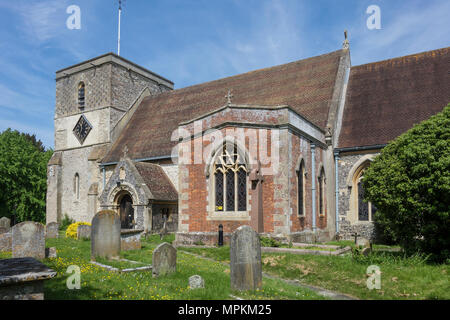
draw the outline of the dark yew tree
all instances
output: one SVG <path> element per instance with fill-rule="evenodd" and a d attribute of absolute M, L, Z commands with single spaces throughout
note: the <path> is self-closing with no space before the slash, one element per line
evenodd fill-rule
<path fill-rule="evenodd" d="M 378 229 L 398 243 L 409 253 L 420 252 L 431 254 L 435 260 L 444 261 L 450 258 L 450 223 L 449 219 L 450 203 L 450 103 L 442 112 L 417 125 L 387 145 L 372 163 L 365 173 L 363 181 L 367 199 L 377 206 L 377 212 L 375 218 Z"/>

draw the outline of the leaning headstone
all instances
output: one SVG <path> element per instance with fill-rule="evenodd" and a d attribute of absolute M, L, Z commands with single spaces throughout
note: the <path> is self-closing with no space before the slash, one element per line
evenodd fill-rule
<path fill-rule="evenodd" d="M 2 217 L 1 219 L 0 217 L 0 229 L 4 229 L 8 230 L 5 232 L 9 231 L 10 227 L 10 221 L 11 221 L 10 219 L 6 217 Z"/>
<path fill-rule="evenodd" d="M 250 226 L 241 226 L 232 234 L 230 246 L 230 268 L 231 288 L 240 291 L 261 289 L 262 284 L 262 273 L 260 240 L 258 235 Z"/>
<path fill-rule="evenodd" d="M 0 252 L 11 252 L 12 250 L 12 236 L 11 232 L 6 232 L 4 233 L 0 233 Z"/>
<path fill-rule="evenodd" d="M 38 259 L 45 259 L 45 228 L 42 224 L 35 222 L 23 222 L 16 225 L 12 228 L 12 258 L 32 257 Z"/>
<path fill-rule="evenodd" d="M 157 248 L 153 251 L 152 262 L 152 271 L 153 277 L 157 277 L 177 272 L 176 271 L 176 264 L 177 250 L 170 244 L 165 242 L 155 247 Z"/>
<path fill-rule="evenodd" d="M 87 225 L 79 225 L 77 229 L 77 238 L 78 240 L 85 239 L 90 239 L 91 237 L 91 226 Z"/>
<path fill-rule="evenodd" d="M 111 258 L 119 256 L 121 248 L 121 223 L 119 215 L 113 211 L 109 210 L 105 210 L 97 213 L 92 220 L 91 227 L 91 257 L 94 261 L 96 257 Z"/>
<path fill-rule="evenodd" d="M 54 238 L 58 238 L 59 234 L 59 224 L 56 222 L 51 222 L 46 225 L 46 237 L 47 239 Z"/>
<path fill-rule="evenodd" d="M 197 275 L 194 275 L 189 278 L 189 288 L 192 289 L 204 288 L 205 286 L 204 280 L 201 276 Z"/>

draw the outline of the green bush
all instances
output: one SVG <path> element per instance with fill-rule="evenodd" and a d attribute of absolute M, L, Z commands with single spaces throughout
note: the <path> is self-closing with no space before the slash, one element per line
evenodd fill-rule
<path fill-rule="evenodd" d="M 450 257 L 450 221 L 449 216 L 450 198 L 450 103 L 442 112 L 417 125 L 387 145 L 366 171 L 363 179 L 363 183 L 366 194 L 366 199 L 370 201 L 378 208 L 374 218 L 378 229 L 382 231 L 383 235 L 400 244 L 408 254 L 419 252 L 430 254 L 432 260 L 444 261 Z"/>
<path fill-rule="evenodd" d="M 0 133 L 0 216 L 14 217 L 16 223 L 26 221 L 45 222 L 47 180 L 47 164 L 53 154 L 53 150 L 45 150 L 41 141 L 37 140 L 36 136 L 8 129 Z"/>
<path fill-rule="evenodd" d="M 64 216 L 64 217 L 61 222 L 59 229 L 61 231 L 66 230 L 71 224 L 75 223 L 75 220 L 71 219 L 66 213 Z"/>
<path fill-rule="evenodd" d="M 281 247 L 281 242 L 275 240 L 275 239 L 267 237 L 260 237 L 261 246 L 264 247 Z"/>
<path fill-rule="evenodd" d="M 87 225 L 91 226 L 91 224 L 87 222 L 77 222 L 70 225 L 69 226 L 66 231 L 66 237 L 69 238 L 77 239 L 77 232 L 78 226 L 83 225 Z"/>

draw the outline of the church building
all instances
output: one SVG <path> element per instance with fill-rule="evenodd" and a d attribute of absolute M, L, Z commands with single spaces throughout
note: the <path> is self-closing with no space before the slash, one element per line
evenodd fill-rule
<path fill-rule="evenodd" d="M 345 40 L 342 49 L 314 57 L 175 90 L 173 82 L 113 53 L 103 55 L 56 72 L 55 139 L 55 152 L 48 164 L 47 222 L 60 222 L 66 215 L 77 221 L 91 221 L 96 212 L 106 209 L 114 210 L 121 216 L 122 229 L 141 229 L 148 233 L 160 232 L 165 222 L 169 232 L 175 232 L 177 243 L 216 243 L 219 226 L 223 229 L 226 243 L 234 229 L 247 224 L 261 234 L 297 242 L 327 241 L 336 238 L 349 239 L 354 232 L 371 239 L 375 237 L 373 219 L 376 207 L 364 201 L 364 191 L 360 181 L 370 163 L 386 144 L 415 125 L 441 111 L 450 101 L 450 47 L 358 66 L 351 66 L 349 43 Z"/>

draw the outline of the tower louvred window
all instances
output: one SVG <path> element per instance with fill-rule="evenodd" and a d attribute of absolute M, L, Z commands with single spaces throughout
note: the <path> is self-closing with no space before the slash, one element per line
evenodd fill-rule
<path fill-rule="evenodd" d="M 81 81 L 78 87 L 78 103 L 80 108 L 84 108 L 85 106 L 85 84 L 82 82 Z"/>

